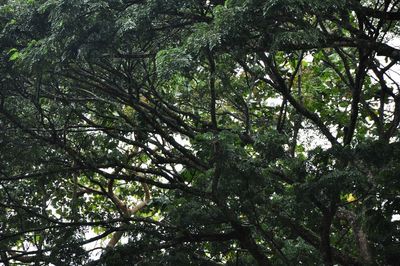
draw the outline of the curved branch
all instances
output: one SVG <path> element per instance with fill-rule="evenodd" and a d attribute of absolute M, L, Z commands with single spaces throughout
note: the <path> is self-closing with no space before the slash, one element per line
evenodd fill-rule
<path fill-rule="evenodd" d="M 261 80 L 274 87 L 277 91 L 283 95 L 296 110 L 300 114 L 312 121 L 319 129 L 326 138 L 330 141 L 332 145 L 340 145 L 336 138 L 332 134 L 328 128 L 317 114 L 311 112 L 292 95 L 285 82 L 274 65 L 270 57 L 268 57 L 264 54 L 259 54 L 264 62 L 269 68 L 271 77 L 274 81 L 271 81 L 263 77 L 260 77 Z"/>
<path fill-rule="evenodd" d="M 363 6 L 359 1 L 349 1 L 351 6 L 353 6 L 354 10 L 359 12 L 363 15 L 368 17 L 391 21 L 389 20 L 400 20 L 400 12 L 398 11 L 390 11 L 380 10 L 368 7 Z"/>

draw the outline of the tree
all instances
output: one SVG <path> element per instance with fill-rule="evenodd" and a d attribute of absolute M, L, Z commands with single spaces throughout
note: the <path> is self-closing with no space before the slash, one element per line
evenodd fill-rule
<path fill-rule="evenodd" d="M 0 259 L 6 265 L 21 263 L 43 265 L 274 265 L 366 265 L 370 264 L 395 265 L 399 259 L 400 234 L 399 169 L 400 90 L 397 74 L 400 52 L 390 40 L 398 41 L 400 12 L 398 0 L 330 1 L 273 0 L 182 1 L 142 0 L 8 0 L 0 2 L 1 87 L 0 92 Z"/>

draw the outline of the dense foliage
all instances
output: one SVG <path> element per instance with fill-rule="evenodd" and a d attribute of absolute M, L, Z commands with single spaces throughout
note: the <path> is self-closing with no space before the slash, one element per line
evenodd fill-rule
<path fill-rule="evenodd" d="M 400 261 L 400 131 L 400 86 L 399 71 L 400 0 L 27 0 L 0 0 L 0 261 L 5 265 L 27 264 L 42 265 L 395 265 Z"/>

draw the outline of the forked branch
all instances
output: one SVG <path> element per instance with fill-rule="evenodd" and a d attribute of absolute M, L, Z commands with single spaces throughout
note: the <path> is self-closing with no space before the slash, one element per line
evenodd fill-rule
<path fill-rule="evenodd" d="M 150 202 L 151 196 L 149 188 L 147 184 L 145 183 L 141 183 L 145 194 L 145 198 L 134 206 L 135 207 L 130 208 L 114 194 L 113 190 L 113 186 L 114 180 L 110 180 L 108 186 L 108 195 L 112 200 L 122 214 L 124 218 L 128 218 L 143 208 Z M 113 248 L 118 243 L 121 238 L 123 234 L 123 230 L 118 230 L 120 231 L 115 232 L 110 240 L 107 245 L 107 248 Z"/>

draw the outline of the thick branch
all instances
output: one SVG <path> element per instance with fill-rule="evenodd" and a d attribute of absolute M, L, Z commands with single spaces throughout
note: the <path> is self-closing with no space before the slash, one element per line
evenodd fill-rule
<path fill-rule="evenodd" d="M 355 214 L 354 213 L 343 208 L 340 208 L 337 213 L 337 216 L 342 219 L 347 220 L 350 224 L 353 230 L 354 237 L 358 247 L 359 251 L 360 258 L 364 263 L 368 264 L 368 265 L 372 263 L 372 257 L 369 248 L 367 237 L 361 226 L 357 220 L 357 218 Z"/>
<path fill-rule="evenodd" d="M 211 121 L 213 129 L 217 129 L 216 109 L 216 98 L 215 79 L 215 75 L 216 68 L 215 63 L 212 52 L 208 50 L 208 54 L 207 54 L 210 66 L 210 72 L 209 83 L 211 98 L 210 105 L 210 109 Z"/>
<path fill-rule="evenodd" d="M 349 145 L 353 137 L 355 130 L 359 112 L 359 105 L 361 94 L 362 88 L 367 70 L 367 62 L 369 59 L 369 55 L 365 54 L 363 50 L 360 50 L 360 63 L 358 67 L 354 86 L 352 89 L 352 95 L 351 112 L 350 119 L 345 136 L 344 141 L 344 146 Z"/>
<path fill-rule="evenodd" d="M 143 183 L 142 184 L 145 194 L 145 198 L 144 200 L 140 202 L 132 208 L 128 208 L 125 203 L 124 203 L 114 195 L 112 188 L 113 188 L 113 180 L 110 180 L 108 187 L 109 191 L 109 195 L 120 210 L 122 211 L 125 218 L 129 218 L 129 217 L 137 212 L 147 205 L 150 201 L 151 197 L 149 188 L 147 184 Z M 120 230 L 120 231 L 115 232 L 111 239 L 107 244 L 107 248 L 111 248 L 115 247 L 115 246 L 121 238 L 123 234 L 124 230 Z"/>

